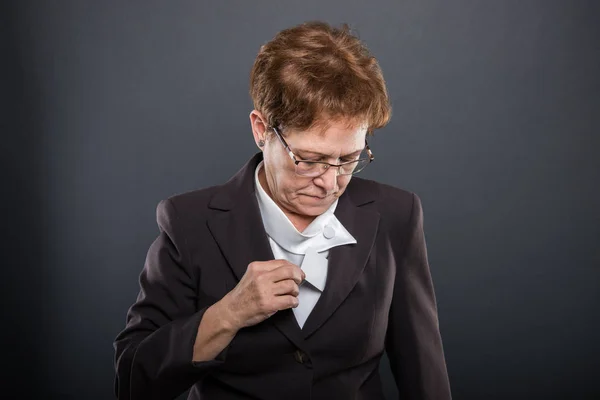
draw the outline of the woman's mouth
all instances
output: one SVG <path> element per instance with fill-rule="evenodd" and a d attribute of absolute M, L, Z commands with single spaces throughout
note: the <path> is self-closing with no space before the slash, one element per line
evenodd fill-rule
<path fill-rule="evenodd" d="M 320 200 L 324 200 L 327 196 L 318 196 L 306 194 L 303 194 L 306 196 L 311 198 Z"/>

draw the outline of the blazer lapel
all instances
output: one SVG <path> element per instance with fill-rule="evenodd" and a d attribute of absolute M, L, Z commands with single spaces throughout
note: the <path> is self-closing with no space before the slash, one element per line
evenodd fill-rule
<path fill-rule="evenodd" d="M 335 214 L 342 224 L 357 240 L 356 244 L 339 246 L 331 249 L 329 254 L 328 271 L 325 288 L 314 308 L 310 314 L 302 330 L 302 336 L 306 339 L 316 331 L 334 312 L 348 295 L 357 282 L 364 269 L 374 244 L 379 221 L 379 213 L 366 207 L 358 207 L 350 200 L 350 193 L 346 193 L 340 197 Z M 359 200 L 358 204 L 365 203 Z"/>
<path fill-rule="evenodd" d="M 274 257 L 267 238 L 258 209 L 256 199 L 252 196 L 247 196 L 232 209 L 216 215 L 208 221 L 208 226 L 220 249 L 239 281 L 244 275 L 249 264 L 254 261 L 271 261 Z"/>
<path fill-rule="evenodd" d="M 208 220 L 208 227 L 239 282 L 244 275 L 249 264 L 254 261 L 266 261 L 274 259 L 263 224 L 254 190 L 254 173 L 258 163 L 263 159 L 260 152 L 248 162 L 211 200 L 209 207 L 221 211 Z M 267 320 L 273 324 L 291 341 L 299 348 L 305 348 L 300 328 L 291 309 L 286 309 L 278 312 Z"/>

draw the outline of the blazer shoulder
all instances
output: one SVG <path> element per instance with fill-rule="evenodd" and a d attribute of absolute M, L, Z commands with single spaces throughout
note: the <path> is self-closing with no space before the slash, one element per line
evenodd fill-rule
<path fill-rule="evenodd" d="M 411 229 L 422 217 L 421 201 L 418 195 L 412 191 L 387 184 L 365 179 L 358 179 L 353 189 L 354 193 L 358 193 L 364 199 L 368 199 L 373 202 L 370 206 L 375 208 L 380 216 L 381 230 L 388 232 L 403 235 Z"/>
<path fill-rule="evenodd" d="M 420 202 L 419 196 L 415 193 L 409 190 L 371 180 L 359 178 L 353 178 L 353 181 L 356 180 L 351 196 L 361 198 L 369 198 L 377 203 L 377 207 L 382 211 L 390 211 L 394 212 L 411 211 L 415 201 Z"/>
<path fill-rule="evenodd" d="M 217 185 L 204 188 L 192 190 L 172 195 L 165 199 L 172 202 L 177 209 L 185 212 L 200 209 L 207 207 L 214 194 L 223 186 L 221 185 Z"/>
<path fill-rule="evenodd" d="M 159 201 L 156 207 L 156 216 L 159 227 L 164 228 L 170 228 L 175 223 L 181 224 L 183 221 L 196 222 L 200 219 L 204 219 L 207 215 L 208 205 L 211 199 L 221 186 L 212 186 L 206 188 L 198 189 L 174 194 Z"/>

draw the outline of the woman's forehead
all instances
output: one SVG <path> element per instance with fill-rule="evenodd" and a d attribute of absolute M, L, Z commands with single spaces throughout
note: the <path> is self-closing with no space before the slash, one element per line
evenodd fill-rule
<path fill-rule="evenodd" d="M 307 143 L 312 143 L 314 142 L 322 144 L 331 143 L 346 144 L 350 144 L 357 141 L 363 143 L 366 136 L 367 130 L 366 124 L 349 123 L 348 121 L 333 121 L 326 124 L 319 124 L 304 130 L 299 130 L 293 129 L 288 131 L 285 137 L 298 142 Z"/>
<path fill-rule="evenodd" d="M 365 145 L 366 132 L 366 128 L 357 127 L 351 128 L 339 128 L 333 127 L 324 131 L 311 130 L 302 132 L 292 132 L 287 139 L 292 150 L 305 153 L 312 153 L 316 155 L 346 155 L 363 149 Z"/>

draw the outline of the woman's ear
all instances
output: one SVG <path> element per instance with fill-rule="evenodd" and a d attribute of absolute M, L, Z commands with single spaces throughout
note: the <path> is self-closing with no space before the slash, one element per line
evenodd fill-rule
<path fill-rule="evenodd" d="M 268 130 L 261 113 L 257 110 L 253 110 L 249 115 L 251 124 L 251 127 L 253 134 L 255 142 L 259 149 L 262 151 L 266 141 L 267 132 Z"/>

